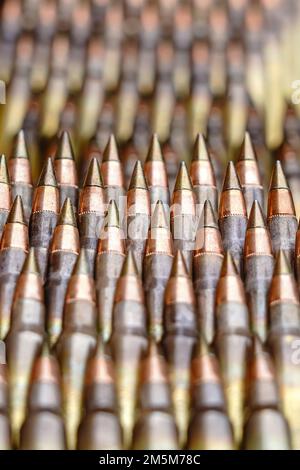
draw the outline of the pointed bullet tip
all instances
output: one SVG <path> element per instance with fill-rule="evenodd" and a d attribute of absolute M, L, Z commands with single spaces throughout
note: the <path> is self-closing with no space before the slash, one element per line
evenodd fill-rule
<path fill-rule="evenodd" d="M 12 158 L 23 158 L 28 159 L 28 152 L 27 147 L 24 130 L 22 129 L 21 129 L 16 136 L 14 140 L 14 142 L 12 154 Z"/>
<path fill-rule="evenodd" d="M 120 228 L 119 211 L 116 203 L 115 200 L 110 200 L 108 207 L 107 217 L 106 222 L 106 226 L 109 227 L 116 227 Z"/>
<path fill-rule="evenodd" d="M 236 266 L 232 257 L 230 251 L 226 251 L 223 262 L 221 270 L 221 274 L 220 277 L 222 277 L 230 275 L 234 275 L 234 276 L 238 275 L 238 272 Z"/>
<path fill-rule="evenodd" d="M 103 152 L 103 158 L 102 162 L 113 161 L 119 161 L 119 156 L 118 149 L 117 145 L 116 140 L 113 134 L 110 136 L 106 146 Z"/>
<path fill-rule="evenodd" d="M 209 161 L 210 159 L 208 151 L 206 142 L 204 137 L 203 134 L 199 133 L 196 138 L 195 143 L 193 148 L 192 161 L 198 161 L 200 160 Z"/>
<path fill-rule="evenodd" d="M 275 266 L 273 275 L 291 274 L 291 268 L 288 260 L 283 250 L 279 250 L 276 259 Z"/>
<path fill-rule="evenodd" d="M 147 190 L 148 189 L 143 169 L 141 161 L 137 160 L 134 168 L 132 176 L 130 181 L 129 190 L 138 188 Z"/>
<path fill-rule="evenodd" d="M 90 162 L 86 175 L 84 182 L 83 187 L 92 186 L 102 187 L 103 189 L 103 183 L 100 170 L 100 166 L 98 161 L 96 157 L 93 157 Z"/>
<path fill-rule="evenodd" d="M 222 191 L 225 191 L 231 189 L 236 189 L 241 190 L 241 186 L 239 180 L 233 161 L 229 161 L 226 170 Z"/>
<path fill-rule="evenodd" d="M 200 226 L 205 227 L 210 227 L 214 228 L 219 229 L 218 223 L 212 206 L 210 201 L 206 200 L 204 204 L 201 216 Z"/>
<path fill-rule="evenodd" d="M 186 164 L 184 161 L 181 161 L 176 180 L 175 184 L 174 191 L 183 190 L 193 190 L 192 184 L 188 172 Z"/>
<path fill-rule="evenodd" d="M 61 159 L 66 159 L 75 160 L 73 148 L 70 136 L 68 132 L 64 130 L 61 135 L 58 144 L 57 151 L 55 157 L 56 160 Z"/>
<path fill-rule="evenodd" d="M 257 160 L 255 151 L 252 142 L 249 132 L 246 132 L 245 135 L 238 159 L 238 161 L 245 160 L 250 160 L 255 161 Z"/>
<path fill-rule="evenodd" d="M 266 228 L 266 225 L 263 213 L 260 205 L 258 201 L 254 199 L 251 209 L 250 213 L 247 227 L 248 229 L 253 228 L 257 228 L 261 227 L 262 228 Z"/>
<path fill-rule="evenodd" d="M 38 182 L 38 186 L 52 186 L 57 187 L 57 182 L 54 169 L 53 164 L 51 157 L 48 157 L 44 165 Z"/>
<path fill-rule="evenodd" d="M 70 198 L 68 196 L 65 200 L 63 205 L 61 211 L 58 222 L 58 225 L 71 225 L 75 227 L 77 227 L 76 219 L 74 211 L 73 205 Z"/>
<path fill-rule="evenodd" d="M 157 161 L 164 161 L 162 152 L 161 148 L 157 134 L 153 134 L 146 159 L 146 162 Z"/>
<path fill-rule="evenodd" d="M 81 274 L 90 275 L 90 271 L 87 257 L 86 252 L 84 248 L 81 248 L 78 258 L 73 271 L 73 275 L 79 275 Z"/>
<path fill-rule="evenodd" d="M 164 208 L 162 201 L 158 200 L 156 204 L 152 215 L 151 222 L 151 227 L 154 228 L 160 227 L 165 228 L 169 228 L 169 226 Z"/>
<path fill-rule="evenodd" d="M 137 276 L 139 275 L 134 256 L 133 252 L 130 250 L 129 250 L 125 260 L 122 267 L 121 276 L 126 276 L 130 275 Z"/>
<path fill-rule="evenodd" d="M 289 189 L 289 187 L 282 167 L 281 162 L 277 160 L 273 169 L 272 175 L 271 177 L 270 190 L 283 188 L 281 189 Z"/>
<path fill-rule="evenodd" d="M 10 184 L 9 183 L 9 177 L 7 165 L 5 156 L 3 155 L 4 154 L 0 155 L 0 183 Z"/>
<path fill-rule="evenodd" d="M 7 223 L 20 223 L 26 225 L 26 223 L 24 213 L 23 204 L 22 199 L 20 195 L 17 195 L 15 198 L 9 214 L 8 216 Z"/>
<path fill-rule="evenodd" d="M 33 247 L 31 247 L 29 252 L 27 256 L 22 269 L 22 273 L 31 273 L 35 274 L 40 275 L 40 273 L 35 254 L 35 251 Z"/>
<path fill-rule="evenodd" d="M 179 277 L 177 276 L 189 277 L 185 261 L 182 252 L 178 249 L 174 258 L 170 277 Z"/>
<path fill-rule="evenodd" d="M 201 356 L 205 356 L 210 354 L 210 349 L 208 344 L 204 336 L 202 335 L 200 335 L 197 345 L 196 350 L 196 355 Z"/>

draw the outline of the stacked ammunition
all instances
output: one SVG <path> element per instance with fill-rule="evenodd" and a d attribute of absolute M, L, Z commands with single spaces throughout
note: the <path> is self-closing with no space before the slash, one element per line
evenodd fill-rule
<path fill-rule="evenodd" d="M 101 0 L 4 0 L 1 7 L 0 42 L 0 449 L 160 450 L 262 449 L 300 449 L 300 192 L 300 5 L 298 0 Z"/>

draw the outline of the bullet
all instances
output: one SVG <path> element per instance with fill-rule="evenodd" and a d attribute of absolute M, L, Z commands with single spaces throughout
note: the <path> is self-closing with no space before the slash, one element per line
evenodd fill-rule
<path fill-rule="evenodd" d="M 141 162 L 138 160 L 134 168 L 127 195 L 127 248 L 133 251 L 135 260 L 139 273 L 142 274 L 143 261 L 151 214 L 150 201 L 150 197 Z"/>
<path fill-rule="evenodd" d="M 279 158 L 281 162 L 283 170 L 285 175 L 293 197 L 296 213 L 297 219 L 300 214 L 300 163 L 298 159 L 298 153 L 299 143 L 294 143 L 293 141 L 298 139 L 297 132 L 293 133 L 282 145 L 279 152 Z"/>
<path fill-rule="evenodd" d="M 138 410 L 136 423 L 134 428 L 132 446 L 133 450 L 141 450 L 145 449 L 152 450 L 164 450 L 162 449 L 174 450 L 178 449 L 178 435 L 176 426 L 172 411 L 172 402 L 170 389 L 168 381 L 167 368 L 164 358 L 159 352 L 156 343 L 151 341 L 146 356 L 141 362 L 140 370 Z"/>
<path fill-rule="evenodd" d="M 217 213 L 218 207 L 218 191 L 216 185 L 216 180 L 214 171 L 211 160 L 203 134 L 198 134 L 195 141 L 190 170 L 190 175 L 196 199 L 197 209 L 197 214 L 201 215 L 205 201 L 209 199 L 214 212 Z"/>
<path fill-rule="evenodd" d="M 31 382 L 28 397 L 27 415 L 21 430 L 20 437 L 20 449 L 25 450 L 65 450 L 65 436 L 64 425 L 61 414 L 61 406 L 60 377 L 58 364 L 56 358 L 50 354 L 46 342 L 39 357 L 35 360 L 32 372 Z"/>
<path fill-rule="evenodd" d="M 60 215 L 53 236 L 50 249 L 48 275 L 45 290 L 47 313 L 47 330 L 49 338 L 49 343 L 52 348 L 55 345 L 62 330 L 63 320 L 63 310 L 68 283 L 73 271 L 79 252 L 79 235 L 73 207 L 71 199 L 67 197 L 62 207 Z"/>
<path fill-rule="evenodd" d="M 219 280 L 223 259 L 223 249 L 221 236 L 218 224 L 216 220 L 214 211 L 210 201 L 206 199 L 197 231 L 193 263 L 194 283 L 194 288 L 197 304 L 197 313 L 200 331 L 208 344 L 212 343 L 215 333 L 215 297 L 217 284 Z"/>
<path fill-rule="evenodd" d="M 8 388 L 7 365 L 2 363 L 0 365 L 0 450 L 11 450 L 11 432 L 9 419 L 8 414 L 8 407 L 9 403 L 8 398 Z"/>
<path fill-rule="evenodd" d="M 192 273 L 193 248 L 194 250 L 196 227 L 196 208 L 195 197 L 192 185 L 185 162 L 181 162 L 177 176 L 172 198 L 171 215 L 171 227 L 174 243 L 174 251 L 181 250 L 185 261 L 188 272 Z"/>
<path fill-rule="evenodd" d="M 125 208 L 124 204 L 125 204 L 124 198 L 125 194 L 124 181 L 123 169 L 120 160 L 116 141 L 114 136 L 111 135 L 103 152 L 103 157 L 101 167 L 101 172 L 103 180 L 106 196 L 106 200 L 109 201 L 112 199 L 115 200 L 119 210 L 121 223 L 123 224 L 123 219 Z"/>
<path fill-rule="evenodd" d="M 13 445 L 18 447 L 19 439 L 19 432 L 25 418 L 26 412 L 26 407 L 29 385 L 33 364 L 42 347 L 45 331 L 45 313 L 44 296 L 42 280 L 38 267 L 34 249 L 31 248 L 25 262 L 17 283 L 12 310 L 11 325 L 6 341 L 9 384 L 9 410 L 12 433 Z"/>
<path fill-rule="evenodd" d="M 8 164 L 8 169 L 10 178 L 12 199 L 14 200 L 17 195 L 22 197 L 23 204 L 26 223 L 28 223 L 30 217 L 32 205 L 33 189 L 31 170 L 31 166 L 28 153 L 24 131 L 21 128 L 15 139 L 14 145 Z"/>
<path fill-rule="evenodd" d="M 243 448 L 247 450 L 290 450 L 290 435 L 288 425 L 280 409 L 279 394 L 275 378 L 275 371 L 269 354 L 265 351 L 259 338 L 254 336 L 248 368 L 246 384 L 246 416 L 243 439 Z"/>
<path fill-rule="evenodd" d="M 299 331 L 300 325 L 300 311 L 299 294 L 297 290 L 296 282 L 284 250 L 279 250 L 277 256 L 272 279 L 269 291 L 269 309 L 270 327 L 269 332 L 270 336 L 278 334 L 295 334 Z"/>
<path fill-rule="evenodd" d="M 112 328 L 112 322 L 114 299 L 117 282 L 120 275 L 124 260 L 126 251 L 124 234 L 119 219 L 119 214 L 117 206 L 114 200 L 111 200 L 108 207 L 108 211 L 104 227 L 101 232 L 98 244 L 98 249 L 96 263 L 96 288 L 98 319 L 98 324 L 99 330 L 104 342 L 106 342 L 110 339 Z"/>
<path fill-rule="evenodd" d="M 186 436 L 189 419 L 190 396 L 189 392 L 190 382 L 190 363 L 194 346 L 198 333 L 198 328 L 196 312 L 196 304 L 193 289 L 192 281 L 187 270 L 183 255 L 180 251 L 177 251 L 173 263 L 171 274 L 165 290 L 164 329 L 163 346 L 169 367 L 172 398 L 175 418 L 179 434 L 179 443 L 180 447 L 184 446 L 186 440 Z"/>
<path fill-rule="evenodd" d="M 67 449 L 76 449 L 77 443 L 77 433 L 81 418 L 81 411 L 83 400 L 83 393 L 86 365 L 89 358 L 95 349 L 96 343 L 96 300 L 94 282 L 88 268 L 87 258 L 84 249 L 81 249 L 69 283 L 66 295 L 64 310 L 64 317 L 63 330 L 56 347 L 57 356 L 59 360 L 61 370 L 62 378 L 61 386 L 62 390 L 63 414 L 65 424 L 67 445 Z"/>
<path fill-rule="evenodd" d="M 119 413 L 121 425 L 123 430 L 124 448 L 129 448 L 131 444 L 133 425 L 134 427 L 135 409 L 137 396 L 138 378 L 140 360 L 147 347 L 147 317 L 144 299 L 144 294 L 141 279 L 138 272 L 133 253 L 129 251 L 125 261 L 117 284 L 114 301 L 112 334 L 110 343 L 115 366 L 117 394 L 119 405 Z"/>
<path fill-rule="evenodd" d="M 95 260 L 98 242 L 102 228 L 105 214 L 105 196 L 103 184 L 101 176 L 99 164 L 96 158 L 93 158 L 90 163 L 83 185 L 83 187 L 80 193 L 78 213 L 80 237 L 80 246 L 85 249 L 89 264 L 90 272 L 94 274 Z"/>
<path fill-rule="evenodd" d="M 29 248 L 28 229 L 25 219 L 21 196 L 16 196 L 5 225 L 4 228 L 0 246 L 0 334 L 0 338 L 4 339 L 8 332 L 10 325 L 11 310 L 15 288 Z"/>
<path fill-rule="evenodd" d="M 164 204 L 166 212 L 169 207 L 170 201 L 170 197 L 168 184 L 168 180 L 165 162 L 163 156 L 160 144 L 158 138 L 156 134 L 154 134 L 151 139 L 150 145 L 144 166 L 144 170 L 149 190 L 150 196 L 151 207 L 153 211 L 158 200 Z"/>
<path fill-rule="evenodd" d="M 159 343 L 163 333 L 163 322 L 164 300 L 165 288 L 169 278 L 173 261 L 173 250 L 172 237 L 162 201 L 157 201 L 151 220 L 151 226 L 149 230 L 144 260 L 144 286 L 145 298 L 149 319 L 149 331 L 151 336 Z"/>
<path fill-rule="evenodd" d="M 226 172 L 223 184 L 222 192 L 220 197 L 219 214 L 219 223 L 223 242 L 224 250 L 229 250 L 234 260 L 236 266 L 241 276 L 243 272 L 243 253 L 244 243 L 247 225 L 247 214 L 245 201 L 242 190 L 233 162 L 231 160 L 227 166 Z"/>
<path fill-rule="evenodd" d="M 220 368 L 223 381 L 228 410 L 228 415 L 233 426 L 235 446 L 239 447 L 242 438 L 243 420 L 243 410 L 245 391 L 246 361 L 250 344 L 249 320 L 244 289 L 242 282 L 230 252 L 226 251 L 223 263 L 220 277 L 216 293 L 216 308 L 217 330 L 215 341 L 216 349 L 220 364 Z"/>
<path fill-rule="evenodd" d="M 43 281 L 45 281 L 47 269 L 49 247 L 57 221 L 57 219 L 59 212 L 59 193 L 57 183 L 51 158 L 48 158 L 44 165 L 43 169 L 40 176 L 38 184 L 35 191 L 31 216 L 30 221 L 30 240 L 31 246 L 35 248 L 35 254 Z"/>
<path fill-rule="evenodd" d="M 115 383 L 114 365 L 101 339 L 98 342 L 95 353 L 90 359 L 87 366 L 84 395 L 84 408 L 85 412 L 78 431 L 78 450 L 122 450 L 122 431 L 119 420 L 118 415 L 117 397 Z"/>
<path fill-rule="evenodd" d="M 8 214 L 10 209 L 11 203 L 11 193 L 9 176 L 5 156 L 0 154 L 0 213 L 0 238 L 1 238 Z"/>
<path fill-rule="evenodd" d="M 297 229 L 297 220 L 295 214 L 295 210 L 292 196 L 284 174 L 282 168 L 280 161 L 277 160 L 273 170 L 268 197 L 268 225 L 271 237 L 273 250 L 275 255 L 280 249 L 284 250 L 290 263 L 293 265 L 293 260 L 295 245 L 295 241 Z"/>
<path fill-rule="evenodd" d="M 244 253 L 245 275 L 245 289 L 250 318 L 250 323 L 251 331 L 259 336 L 262 342 L 266 342 L 268 330 L 268 293 L 273 273 L 274 263 L 270 235 L 266 225 L 264 216 L 259 202 L 254 199 L 248 222 L 245 240 Z"/>
<path fill-rule="evenodd" d="M 243 144 L 241 148 L 237 163 L 236 164 L 236 171 L 243 191 L 248 217 L 254 200 L 258 201 L 262 209 L 264 208 L 264 192 L 260 175 L 256 154 L 249 133 L 246 132 Z"/>
<path fill-rule="evenodd" d="M 282 333 L 270 336 L 268 343 L 271 349 L 275 367 L 277 383 L 278 383 L 281 408 L 284 415 L 288 422 L 290 428 L 292 449 L 300 449 L 300 422 L 299 418 L 300 406 L 300 394 L 299 396 L 300 384 L 299 357 L 300 333 L 300 329 L 295 333 Z"/>
<path fill-rule="evenodd" d="M 74 209 L 77 209 L 78 201 L 78 181 L 77 172 L 74 154 L 70 137 L 68 131 L 63 131 L 60 137 L 56 153 L 54 159 L 54 164 L 55 172 L 59 189 L 59 203 L 61 208 L 66 198 L 69 197 L 73 205 Z"/>
<path fill-rule="evenodd" d="M 210 350 L 204 338 L 200 336 L 191 365 L 191 418 L 189 426 L 187 448 L 190 450 L 231 450 L 234 448 L 232 427 L 226 412 L 226 402 L 218 362 L 215 355 Z"/>

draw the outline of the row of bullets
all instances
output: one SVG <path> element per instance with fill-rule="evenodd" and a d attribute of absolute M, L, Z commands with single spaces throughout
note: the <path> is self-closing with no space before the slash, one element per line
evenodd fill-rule
<path fill-rule="evenodd" d="M 300 344 L 300 234 L 292 194 L 279 159 L 274 166 L 268 196 L 266 221 L 264 215 L 265 197 L 258 164 L 249 134 L 245 138 L 238 160 L 228 164 L 219 197 L 213 164 L 203 135 L 197 135 L 189 172 L 185 162 L 180 163 L 171 198 L 166 167 L 158 138 L 153 135 L 144 165 L 136 160 L 127 192 L 116 140 L 111 136 L 104 151 L 101 167 L 96 157 L 91 160 L 80 192 L 72 144 L 67 131 L 61 134 L 54 159 L 47 158 L 34 192 L 24 131 L 20 131 L 7 167 L 4 155 L 0 159 L 1 226 L 0 265 L 0 337 L 6 344 L 7 367 L 3 365 L 0 386 L 2 394 L 0 443 L 2 447 L 92 449 L 132 448 L 137 449 L 216 449 L 269 449 L 300 448 L 300 371 L 297 348 Z"/>

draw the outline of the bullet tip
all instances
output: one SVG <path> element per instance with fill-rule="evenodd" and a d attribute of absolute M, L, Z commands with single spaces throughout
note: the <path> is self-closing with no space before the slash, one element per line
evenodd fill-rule
<path fill-rule="evenodd" d="M 198 161 L 200 160 L 209 161 L 210 159 L 208 151 L 206 142 L 204 137 L 203 134 L 199 133 L 196 138 L 193 149 L 192 157 L 192 161 Z"/>
<path fill-rule="evenodd" d="M 280 161 L 278 160 L 277 160 L 273 169 L 272 175 L 271 177 L 270 190 L 277 189 L 289 189 L 289 187 Z"/>
<path fill-rule="evenodd" d="M 132 250 L 129 250 L 125 259 L 121 272 L 121 276 L 129 276 L 127 275 L 139 276 L 138 271 L 135 260 Z"/>
<path fill-rule="evenodd" d="M 18 194 L 15 198 L 12 206 L 7 219 L 7 223 L 20 223 L 26 225 L 23 206 L 22 197 Z"/>
<path fill-rule="evenodd" d="M 239 180 L 233 161 L 229 161 L 226 170 L 222 191 L 225 191 L 231 189 L 236 189 L 241 190 L 241 186 Z"/>
<path fill-rule="evenodd" d="M 200 227 L 210 227 L 214 228 L 219 229 L 218 223 L 212 206 L 210 201 L 206 200 L 204 204 L 200 220 Z"/>
<path fill-rule="evenodd" d="M 61 134 L 58 144 L 57 151 L 55 155 L 55 160 L 62 159 L 66 159 L 75 160 L 73 148 L 70 136 L 68 132 L 64 130 Z"/>
<path fill-rule="evenodd" d="M 193 190 L 192 184 L 188 172 L 186 164 L 183 160 L 180 164 L 179 170 L 178 171 L 174 189 L 174 191 L 183 190 Z"/>
<path fill-rule="evenodd" d="M 250 213 L 247 227 L 248 229 L 253 228 L 257 228 L 261 227 L 262 228 L 266 228 L 265 218 L 260 205 L 258 201 L 254 199 L 251 209 Z"/>
<path fill-rule="evenodd" d="M 33 247 L 31 247 L 29 252 L 26 258 L 23 266 L 22 271 L 23 274 L 28 273 L 30 273 L 40 275 L 40 273 L 35 254 L 35 251 Z"/>
<path fill-rule="evenodd" d="M 90 162 L 85 178 L 83 185 L 83 187 L 92 186 L 102 187 L 103 189 L 103 183 L 100 170 L 100 166 L 98 161 L 96 157 L 93 157 Z"/>
<path fill-rule="evenodd" d="M 48 157 L 44 165 L 38 182 L 38 186 L 52 186 L 57 187 L 57 182 L 54 169 L 53 164 L 51 157 Z"/>
<path fill-rule="evenodd" d="M 237 276 L 238 274 L 238 272 L 230 251 L 226 251 L 224 257 L 222 266 L 221 270 L 221 274 L 220 277 L 231 275 Z"/>
<path fill-rule="evenodd" d="M 291 268 L 288 260 L 283 250 L 279 250 L 276 259 L 275 266 L 273 275 L 291 274 Z"/>
<path fill-rule="evenodd" d="M 137 160 L 133 171 L 132 176 L 130 181 L 129 190 L 138 188 L 147 190 L 148 189 L 143 169 L 141 161 Z"/>
<path fill-rule="evenodd" d="M 106 227 L 116 227 L 120 228 L 119 211 L 116 203 L 115 200 L 110 200 L 108 207 L 106 222 Z"/>
<path fill-rule="evenodd" d="M 248 160 L 255 161 L 257 160 L 255 151 L 252 142 L 249 132 L 246 131 L 243 143 L 240 152 L 238 159 L 238 161 L 244 160 Z"/>
<path fill-rule="evenodd" d="M 90 275 L 90 271 L 87 257 L 86 252 L 84 248 L 81 248 L 80 252 L 78 257 L 73 271 L 73 275 L 77 275 L 81 274 Z"/>
<path fill-rule="evenodd" d="M 170 277 L 180 277 L 178 276 L 185 277 L 189 277 L 185 261 L 182 252 L 178 249 L 174 258 L 171 271 Z"/>
<path fill-rule="evenodd" d="M 73 205 L 70 198 L 68 196 L 65 200 L 63 205 L 61 211 L 58 222 L 58 225 L 71 225 L 75 227 L 77 227 L 76 219 L 74 211 Z"/>
<path fill-rule="evenodd" d="M 24 130 L 22 129 L 21 129 L 16 136 L 14 142 L 12 154 L 12 158 L 23 158 L 28 159 L 28 152 L 27 147 Z"/>
<path fill-rule="evenodd" d="M 5 156 L 3 155 L 4 154 L 0 155 L 0 183 L 10 184 L 9 183 L 9 177 L 7 165 Z"/>
<path fill-rule="evenodd" d="M 154 133 L 152 137 L 146 159 L 146 162 L 156 161 L 160 161 L 163 162 L 164 160 L 161 148 L 157 134 Z"/>
<path fill-rule="evenodd" d="M 109 139 L 103 152 L 103 158 L 102 162 L 113 161 L 119 161 L 119 156 L 117 144 L 114 135 L 110 135 Z"/>
<path fill-rule="evenodd" d="M 158 200 L 156 203 L 152 216 L 151 221 L 151 228 L 159 228 L 157 227 L 165 228 L 169 228 L 169 226 L 164 208 L 162 201 Z"/>

